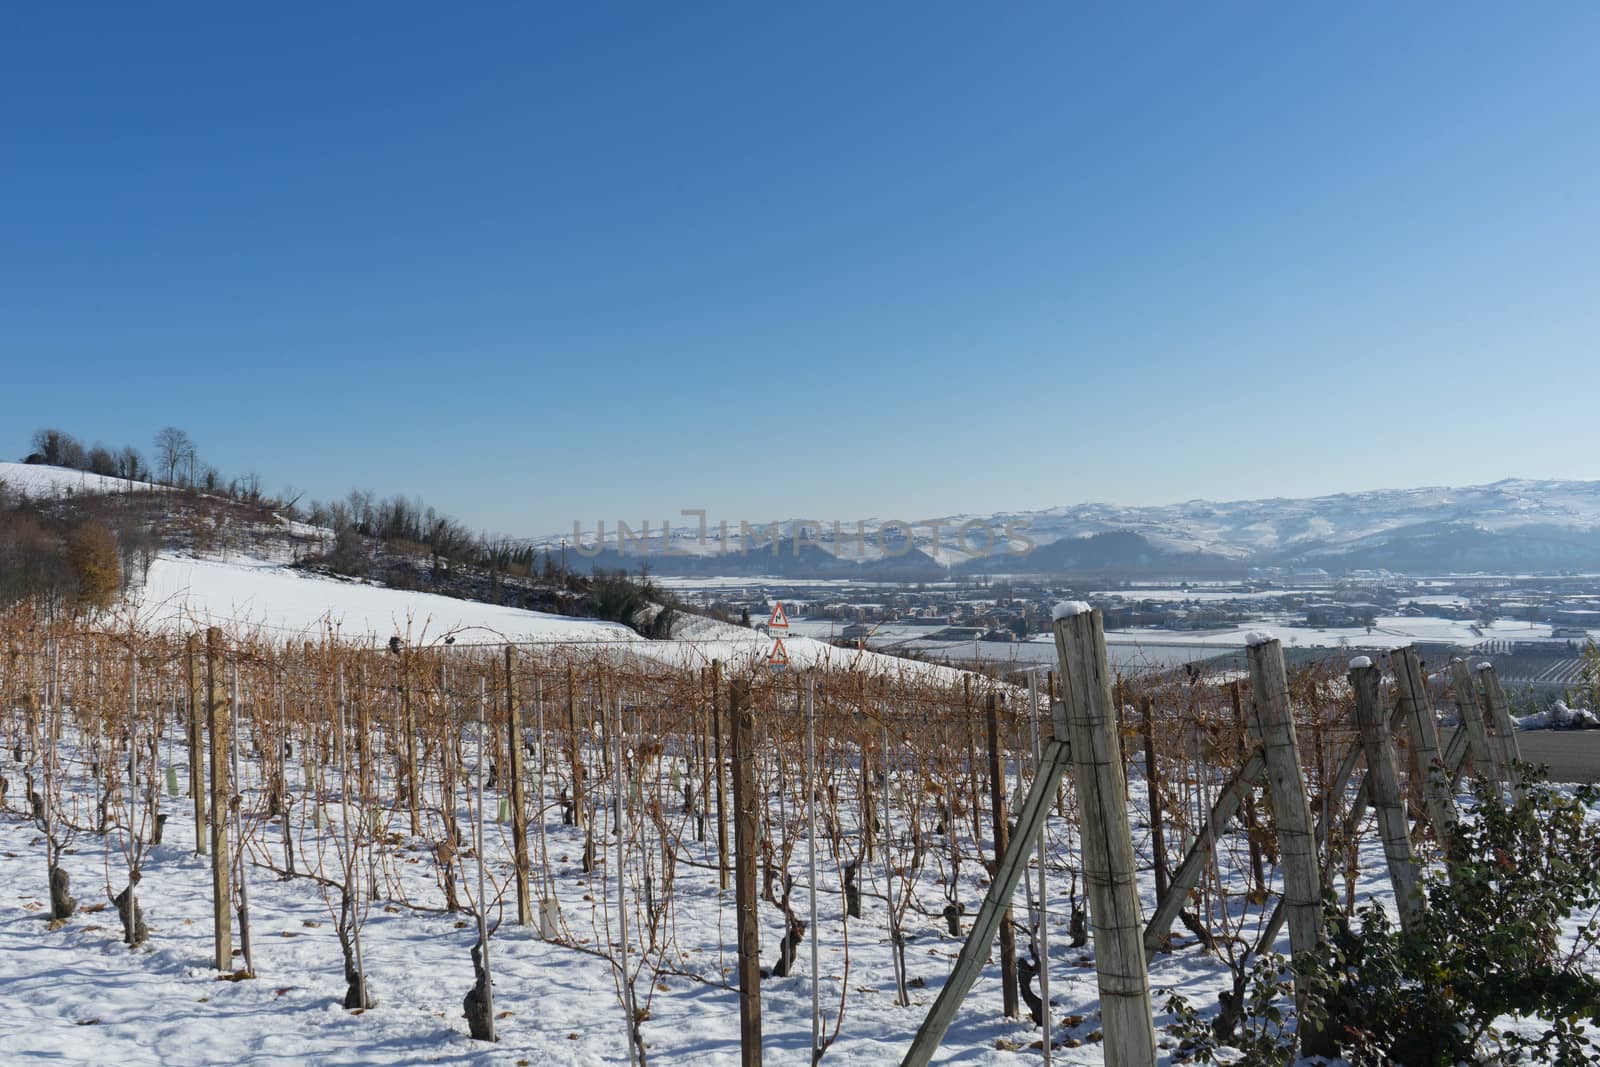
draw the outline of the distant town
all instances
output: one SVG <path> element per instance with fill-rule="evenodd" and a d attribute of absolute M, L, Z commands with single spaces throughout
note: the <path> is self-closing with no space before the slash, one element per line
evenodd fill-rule
<path fill-rule="evenodd" d="M 763 627 L 775 602 L 783 602 L 794 632 L 850 648 L 867 648 L 951 663 L 1023 668 L 1053 661 L 1049 632 L 1052 605 L 1063 598 L 1085 599 L 1103 612 L 1113 668 L 1121 671 L 1172 669 L 1190 665 L 1225 667 L 1237 658 L 1248 629 L 1270 628 L 1298 658 L 1331 657 L 1354 650 L 1382 650 L 1413 643 L 1442 661 L 1459 654 L 1490 660 L 1513 691 L 1538 704 L 1563 698 L 1585 681 L 1586 653 L 1600 634 L 1600 575 L 1542 576 L 1510 575 L 1408 576 L 1373 570 L 1335 578 L 1319 568 L 1256 571 L 1245 581 L 1058 580 L 1024 577 L 917 583 L 771 578 L 661 578 L 688 606 Z"/>

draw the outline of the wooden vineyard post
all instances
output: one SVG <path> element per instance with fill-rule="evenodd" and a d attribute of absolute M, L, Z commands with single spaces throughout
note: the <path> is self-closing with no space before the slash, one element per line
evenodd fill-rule
<path fill-rule="evenodd" d="M 1283 904 L 1289 928 L 1292 955 L 1297 961 L 1316 951 L 1322 935 L 1321 879 L 1313 823 L 1296 739 L 1281 645 L 1275 638 L 1253 639 L 1248 650 L 1256 728 L 1263 744 L 1268 782 L 1277 828 L 1284 879 Z M 1307 991 L 1296 973 L 1296 1003 L 1301 1049 L 1305 1055 L 1328 1054 L 1329 1042 L 1320 1027 L 1310 1026 L 1306 1013 Z"/>
<path fill-rule="evenodd" d="M 420 833 L 419 803 L 420 797 L 417 750 L 418 740 L 416 714 L 411 695 L 411 677 L 405 651 L 402 650 L 401 669 L 400 687 L 403 727 L 405 734 L 404 756 L 406 763 L 407 801 L 409 810 L 411 837 L 416 838 Z"/>
<path fill-rule="evenodd" d="M 1416 868 L 1408 833 L 1408 826 L 1394 763 L 1394 753 L 1388 721 L 1380 702 L 1380 670 L 1363 656 L 1351 662 L 1349 680 L 1355 695 L 1357 723 L 1368 768 L 1366 780 L 1372 808 L 1375 812 L 1403 929 L 1411 929 L 1420 913 L 1421 899 L 1418 893 Z"/>
<path fill-rule="evenodd" d="M 1496 784 L 1503 780 L 1501 752 L 1490 744 L 1482 707 L 1478 699 L 1477 687 L 1467 663 L 1459 657 L 1451 662 L 1452 680 L 1455 700 L 1461 720 L 1460 729 L 1466 733 L 1469 745 L 1469 755 L 1478 773 L 1486 775 Z M 1465 759 L 1460 765 L 1465 766 Z"/>
<path fill-rule="evenodd" d="M 356 743 L 358 766 L 358 789 L 359 801 L 364 807 L 374 795 L 374 783 L 375 775 L 371 753 L 371 731 L 369 713 L 370 692 L 367 687 L 365 664 L 358 661 L 355 708 Z"/>
<path fill-rule="evenodd" d="M 870 763 L 870 743 L 863 734 L 860 746 L 860 782 L 858 792 L 861 808 L 860 821 L 862 841 L 862 856 L 867 863 L 873 862 L 874 854 L 875 827 L 878 820 L 873 809 Z M 857 673 L 857 713 L 865 719 L 867 712 L 865 694 L 866 676 Z"/>
<path fill-rule="evenodd" d="M 1062 702 L 1052 704 L 1052 737 L 1044 746 L 1039 769 L 1027 793 L 1014 831 L 956 963 L 902 1061 L 905 1067 L 926 1067 L 988 957 L 1003 914 L 1025 872 L 1066 769 L 1073 764 L 1083 828 L 1085 881 L 1090 899 L 1106 1063 L 1112 1067 L 1153 1067 L 1157 1057 L 1146 959 L 1141 942 L 1141 919 L 1116 720 L 1100 615 L 1082 604 L 1058 607 L 1055 636 L 1062 677 Z"/>
<path fill-rule="evenodd" d="M 759 1067 L 762 1061 L 759 926 L 757 912 L 758 811 L 760 803 L 754 778 L 755 752 L 754 714 L 747 705 L 748 693 L 745 683 L 736 681 L 729 690 L 729 713 L 732 721 L 733 799 L 735 822 L 735 875 L 740 1023 L 741 1067 Z"/>
<path fill-rule="evenodd" d="M 195 848 L 197 856 L 207 854 L 207 806 L 205 768 L 205 734 L 208 720 L 204 712 L 204 699 L 201 689 L 199 670 L 198 639 L 194 634 L 187 636 L 185 661 L 188 689 L 189 712 L 187 738 L 189 753 L 189 789 L 193 802 L 195 825 Z"/>
<path fill-rule="evenodd" d="M 243 858 L 243 844 L 246 840 L 242 807 L 240 803 L 230 803 L 235 838 L 241 850 L 238 868 L 234 875 L 238 891 L 238 920 L 241 948 L 244 964 L 243 972 L 251 978 L 255 977 L 252 949 L 247 878 Z M 230 696 L 229 763 L 232 782 L 236 783 L 241 780 L 238 759 L 238 747 L 240 731 L 239 710 L 243 695 L 239 681 L 237 663 L 232 671 L 232 683 Z"/>
<path fill-rule="evenodd" d="M 1458 819 L 1446 769 L 1440 755 L 1436 721 L 1426 693 L 1426 678 L 1414 645 L 1392 651 L 1390 656 L 1400 708 L 1409 725 L 1419 772 L 1423 780 L 1423 794 L 1429 820 L 1441 845 L 1447 850 Z"/>
<path fill-rule="evenodd" d="M 518 924 L 526 926 L 533 922 L 529 879 L 531 866 L 528 852 L 527 829 L 522 757 L 522 742 L 517 704 L 514 672 L 515 652 L 513 646 L 507 645 L 504 652 L 505 660 L 507 734 L 507 771 L 509 775 L 512 831 L 513 835 Z"/>
<path fill-rule="evenodd" d="M 229 749 L 228 705 L 222 673 L 222 633 L 217 627 L 207 629 L 206 656 L 208 697 L 206 711 L 210 745 L 211 807 L 211 838 L 214 902 L 215 967 L 221 971 L 232 971 L 231 874 L 227 815 L 230 795 L 227 756 Z"/>
<path fill-rule="evenodd" d="M 819 884 L 816 861 L 816 829 L 815 806 L 817 788 L 814 698 L 814 679 L 808 676 L 806 682 L 805 713 L 806 720 L 805 783 L 807 802 L 808 861 L 810 921 L 811 1009 L 811 1061 L 814 1066 L 820 1059 L 824 1051 L 821 1040 L 821 1021 L 819 981 L 818 894 L 817 888 Z"/>
<path fill-rule="evenodd" d="M 1486 662 L 1476 670 L 1483 689 L 1484 702 L 1502 750 L 1502 757 L 1507 779 L 1512 786 L 1514 799 L 1519 804 L 1525 794 L 1519 765 L 1521 761 L 1520 748 L 1516 735 L 1515 726 L 1510 716 L 1506 697 L 1494 667 Z"/>
<path fill-rule="evenodd" d="M 1048 924 L 1047 861 L 1048 856 L 1044 828 L 1041 823 L 1036 844 L 1039 856 L 1037 888 L 1037 908 L 1035 913 L 1033 935 L 1037 952 L 1037 975 L 1039 987 L 1040 1023 L 1043 1037 L 1041 1047 L 1043 1063 L 1047 1067 L 1051 1067 L 1053 1060 L 1053 1019 L 1051 1011 Z M 1043 773 L 1043 751 L 1040 743 L 1037 668 L 1027 671 L 1028 683 L 1028 714 L 1036 778 Z"/>
<path fill-rule="evenodd" d="M 714 660 L 711 667 L 711 704 L 712 730 L 714 741 L 714 764 L 719 882 L 720 891 L 726 891 L 729 887 L 730 871 L 726 816 L 725 771 L 723 738 L 724 734 L 720 706 L 721 660 Z"/>
<path fill-rule="evenodd" d="M 1156 893 L 1158 901 L 1166 895 L 1169 884 L 1164 838 L 1163 817 L 1153 726 L 1152 701 L 1148 695 L 1140 699 L 1141 729 L 1143 733 L 1146 777 Z"/>
<path fill-rule="evenodd" d="M 1084 878 L 1089 900 L 1107 1065 L 1114 1066 L 1155 1063 L 1155 1037 L 1141 914 L 1118 727 L 1118 711 L 1112 704 L 1112 679 L 1106 657 L 1101 613 L 1081 604 L 1058 607 L 1054 631 L 1062 678 L 1063 704 L 1081 816 Z"/>
<path fill-rule="evenodd" d="M 995 868 L 997 874 L 1000 860 L 1006 851 L 1009 837 L 1007 821 L 1004 768 L 999 739 L 999 695 L 990 693 L 986 701 L 987 740 L 989 760 L 991 811 L 993 824 Z M 1019 1010 L 1015 933 L 1011 908 L 1008 904 L 1000 921 L 1000 943 L 1003 1011 L 1006 1018 L 1017 1018 Z"/>
<path fill-rule="evenodd" d="M 567 713 L 570 743 L 569 755 L 572 786 L 573 823 L 575 830 L 582 831 L 586 826 L 582 735 L 579 729 L 576 712 L 576 683 L 574 666 L 567 664 Z"/>

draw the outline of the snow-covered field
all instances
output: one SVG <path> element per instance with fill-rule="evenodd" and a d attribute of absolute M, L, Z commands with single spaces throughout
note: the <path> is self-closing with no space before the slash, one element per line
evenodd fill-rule
<path fill-rule="evenodd" d="M 32 498 L 47 498 L 135 491 L 148 491 L 160 488 L 149 483 L 132 481 L 67 468 L 0 461 L 0 484 L 10 490 Z"/>
<path fill-rule="evenodd" d="M 610 751 L 626 753 L 630 772 L 621 782 L 589 729 L 583 729 L 595 866 L 585 871 L 585 832 L 562 821 L 560 772 L 572 735 L 546 734 L 545 704 L 524 710 L 534 894 L 551 902 L 549 930 L 514 925 L 511 835 L 495 787 L 487 793 L 484 849 L 500 1042 L 491 1046 L 468 1038 L 460 1003 L 471 984 L 477 852 L 471 845 L 480 733 L 469 720 L 462 735 L 460 779 L 450 793 L 425 765 L 420 828 L 412 834 L 396 783 L 396 740 L 385 693 L 374 721 L 371 800 L 351 814 L 377 844 L 356 869 L 370 917 L 362 932 L 363 963 L 377 1006 L 356 1014 L 339 1006 L 346 987 L 326 881 L 337 874 L 346 808 L 335 762 L 304 763 L 321 713 L 285 734 L 283 703 L 257 693 L 241 740 L 239 785 L 255 979 L 223 981 L 212 967 L 210 868 L 194 852 L 193 808 L 182 792 L 188 758 L 170 665 L 149 662 L 140 751 L 152 739 L 160 764 L 145 781 L 165 782 L 166 841 L 146 858 L 138 893 L 151 931 L 147 944 L 129 950 L 109 898 L 126 884 L 123 791 L 111 796 L 107 832 L 94 833 L 98 754 L 69 723 L 60 750 L 65 784 L 58 805 L 78 826 L 62 859 L 83 910 L 57 928 L 48 925 L 44 839 L 16 787 L 0 811 L 0 1061 L 147 1064 L 626 1063 L 628 1052 L 616 974 L 621 951 L 619 872 L 625 872 L 630 959 L 651 1064 L 737 1064 L 739 1055 L 733 892 L 719 888 L 713 819 L 701 834 L 681 803 L 683 783 L 699 779 L 692 738 L 652 728 L 648 701 L 634 705 L 631 734 Z M 753 753 L 765 836 L 778 869 L 794 876 L 794 913 L 807 922 L 814 895 L 819 919 L 802 943 L 795 974 L 761 983 L 766 1063 L 806 1063 L 811 1030 L 810 946 L 815 938 L 825 1035 L 843 1018 L 824 1063 L 860 1066 L 897 1062 L 949 974 L 962 940 L 945 929 L 944 903 L 959 902 L 968 926 L 986 888 L 987 818 L 970 802 L 946 817 L 937 799 L 979 790 L 973 751 L 930 744 L 931 734 L 888 732 L 878 852 L 859 866 L 863 914 L 845 923 L 843 864 L 861 854 L 858 742 L 818 730 L 824 788 L 808 791 L 796 760 L 794 723 L 781 701 L 757 714 L 767 732 Z M 1047 825 L 1045 914 L 1057 1063 L 1102 1063 L 1093 943 L 1071 946 L 1073 895 L 1082 886 L 1080 831 L 1071 794 Z M 1034 1062 L 1037 1028 L 1000 1016 L 997 969 L 989 967 L 972 992 L 935 1062 L 992 1065 Z M 1206 1013 L 1228 981 L 1224 967 L 1179 926 L 1170 949 L 1149 961 L 1164 1065 L 1178 1050 L 1162 990 L 1176 989 Z M 1237 830 L 1219 837 L 1217 868 L 1196 905 L 1208 927 L 1253 941 L 1271 910 L 1272 897 L 1246 905 L 1247 835 Z M 1195 752 L 1192 763 L 1167 768 L 1171 850 L 1232 768 Z M 1136 758 L 1126 769 L 1143 911 L 1155 910 L 1147 786 Z M 1381 848 L 1369 814 L 1356 841 L 1355 898 L 1393 906 Z M 451 913 L 441 873 L 445 810 L 468 829 L 453 863 L 465 909 Z M 887 903 L 891 888 L 903 908 L 909 1004 L 897 1004 Z M 80 660 L 74 676 L 97 708 L 121 694 L 123 672 Z M 285 816 L 266 810 L 267 756 L 287 737 Z M 762 963 L 773 965 L 786 924 L 781 907 L 758 903 Z M 0 747 L 0 772 L 15 785 L 39 770 L 24 743 Z M 1032 778 L 1025 741 L 1005 768 L 1004 795 Z M 1019 923 L 1030 915 L 1039 871 L 1031 870 L 1013 901 Z M 613 829 L 619 804 L 630 813 L 621 857 Z M 807 867 L 810 828 L 817 828 L 817 877 Z M 15 708 L 0 708 L 16 734 L 30 736 Z M 805 815 L 808 794 L 819 802 L 814 820 Z"/>
<path fill-rule="evenodd" d="M 100 906 L 127 881 L 118 834 L 78 833 L 64 862 L 84 910 L 58 929 L 47 929 L 43 842 L 37 827 L 12 808 L 0 815 L 0 1063 L 40 1060 L 131 1065 L 464 1063 L 615 1064 L 628 1062 L 614 969 L 602 953 L 619 936 L 614 915 L 615 869 L 608 846 L 592 875 L 581 870 L 582 834 L 560 823 L 552 789 L 541 806 L 544 836 L 531 835 L 536 872 L 545 840 L 567 946 L 540 939 L 536 929 L 502 924 L 491 942 L 501 1042 L 491 1047 L 467 1037 L 460 1000 L 473 981 L 468 952 L 476 934 L 469 914 L 446 914 L 426 840 L 401 837 L 377 867 L 378 896 L 362 934 L 364 965 L 378 1006 L 358 1015 L 342 1009 L 342 964 L 327 896 L 309 877 L 282 880 L 278 824 L 262 824 L 247 870 L 256 979 L 221 982 L 211 965 L 211 868 L 193 849 L 193 818 L 187 797 L 165 795 L 166 838 L 145 864 L 139 895 L 152 933 L 144 947 L 126 948 L 114 908 Z M 911 1005 L 896 1006 L 884 908 L 881 863 L 864 865 L 864 917 L 851 921 L 845 945 L 839 868 L 820 843 L 820 998 L 829 1033 L 842 993 L 846 1010 L 838 1041 L 823 1062 L 861 1067 L 897 1062 L 952 966 L 961 942 L 942 929 L 943 890 L 924 872 L 907 923 Z M 660 974 L 645 970 L 638 995 L 651 997 L 643 1031 L 651 1063 L 731 1065 L 739 1062 L 732 892 L 718 892 L 713 845 L 684 840 L 667 951 Z M 1050 883 L 1051 992 L 1060 1064 L 1102 1063 L 1092 948 L 1069 947 L 1067 877 L 1057 870 Z M 1038 1029 L 1000 1017 L 997 973 L 990 967 L 974 989 L 936 1062 L 1005 1065 L 1037 1061 Z M 776 1065 L 808 1062 L 811 996 L 807 945 L 796 976 L 762 983 L 765 1060 Z M 1218 964 L 1182 935 L 1173 951 L 1152 960 L 1152 983 L 1208 1005 L 1223 981 Z M 313 825 L 310 799 L 294 798 L 290 816 L 303 872 L 333 839 Z M 506 827 L 492 822 L 486 839 L 492 878 L 503 885 L 511 868 Z M 1051 865 L 1076 866 L 1076 831 L 1069 821 L 1051 820 Z M 784 928 L 780 909 L 760 905 L 762 960 L 770 966 Z M 1361 895 L 1388 894 L 1375 844 L 1364 855 Z M 810 905 L 802 840 L 790 869 L 799 872 L 795 909 L 804 917 Z M 164 759 L 188 780 L 178 726 L 170 721 Z M 980 873 L 968 864 L 961 894 L 970 914 L 983 894 Z M 630 860 L 629 892 L 637 903 L 643 890 L 637 851 Z M 332 826 L 340 821 L 335 787 L 322 793 Z M 1130 782 L 1134 807 L 1142 807 L 1144 789 L 1135 769 Z M 247 771 L 247 808 L 260 798 Z M 1153 908 L 1153 886 L 1144 879 L 1145 910 Z M 1019 889 L 1017 911 L 1025 915 L 1028 896 Z"/>
<path fill-rule="evenodd" d="M 317 637 L 332 627 L 344 641 L 383 643 L 396 634 L 413 646 L 440 642 L 447 636 L 464 645 L 500 643 L 619 646 L 616 651 L 685 667 L 706 666 L 719 659 L 730 672 L 768 667 L 775 640 L 749 629 L 697 616 L 683 618 L 672 641 L 647 641 L 622 624 L 563 616 L 336 579 L 288 567 L 279 562 L 237 558 L 222 560 L 163 554 L 155 560 L 135 601 L 138 620 L 149 628 L 190 630 L 214 624 L 236 632 L 254 631 L 279 642 Z M 792 670 L 833 669 L 929 677 L 957 685 L 961 672 L 875 652 L 846 651 L 798 634 L 784 639 L 784 650 Z"/>
<path fill-rule="evenodd" d="M 432 643 L 448 635 L 466 643 L 555 641 L 588 642 L 641 640 L 631 629 L 617 624 L 555 615 L 329 578 L 266 561 L 245 559 L 218 560 L 163 554 L 154 561 L 138 596 L 139 619 L 148 627 L 189 629 L 215 624 L 241 630 L 259 629 L 279 641 L 318 636 L 332 626 L 344 639 L 359 642 L 371 637 L 381 643 L 398 634 L 414 644 Z"/>

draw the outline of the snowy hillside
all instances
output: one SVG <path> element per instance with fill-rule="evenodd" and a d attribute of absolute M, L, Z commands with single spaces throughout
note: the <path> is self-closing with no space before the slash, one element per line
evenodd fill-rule
<path fill-rule="evenodd" d="M 381 642 L 397 634 L 412 643 L 429 643 L 449 635 L 469 644 L 496 641 L 641 641 L 633 630 L 618 624 L 567 617 L 329 578 L 262 560 L 209 560 L 163 554 L 153 563 L 137 601 L 140 619 L 157 628 L 191 628 L 212 625 L 241 629 L 263 629 L 283 641 L 297 636 L 313 637 L 333 626 L 344 639 L 359 641 L 369 636 Z"/>
<path fill-rule="evenodd" d="M 0 487 L 32 499 L 52 498 L 133 491 L 155 491 L 161 488 L 152 484 L 96 474 L 85 471 L 60 467 L 9 462 L 0 462 Z"/>
<path fill-rule="evenodd" d="M 259 631 L 274 641 L 311 640 L 333 628 L 346 641 L 383 643 L 395 635 L 413 645 L 438 643 L 448 637 L 462 644 L 549 643 L 577 646 L 616 645 L 619 652 L 681 667 L 698 668 L 719 659 L 731 674 L 767 668 L 774 640 L 749 629 L 696 615 L 681 615 L 670 641 L 646 641 L 631 629 L 616 623 L 563 616 L 337 579 L 259 559 L 204 559 L 167 553 L 157 557 L 134 601 L 139 621 L 151 628 L 193 630 L 214 625 L 232 631 Z M 822 641 L 797 635 L 783 639 L 791 670 L 862 670 L 873 674 L 914 675 L 956 684 L 962 672 L 880 653 L 839 649 Z"/>

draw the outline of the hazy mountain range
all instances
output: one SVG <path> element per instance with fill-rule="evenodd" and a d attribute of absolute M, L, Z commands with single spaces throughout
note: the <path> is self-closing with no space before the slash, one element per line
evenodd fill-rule
<path fill-rule="evenodd" d="M 663 523 L 624 522 L 586 531 L 575 541 L 571 533 L 535 539 L 536 544 L 567 555 L 568 566 L 636 569 L 642 562 L 661 575 L 744 575 L 932 579 L 954 574 L 1026 573 L 1209 577 L 1246 576 L 1253 568 L 1322 568 L 1334 574 L 1381 569 L 1411 573 L 1498 571 L 1549 573 L 1600 569 L 1600 482 L 1509 479 L 1486 485 L 1369 491 L 1299 499 L 1280 498 L 1224 502 L 1194 500 L 1170 505 L 1129 507 L 1092 503 L 989 515 L 954 515 L 934 519 L 751 523 L 674 525 L 664 538 Z"/>

